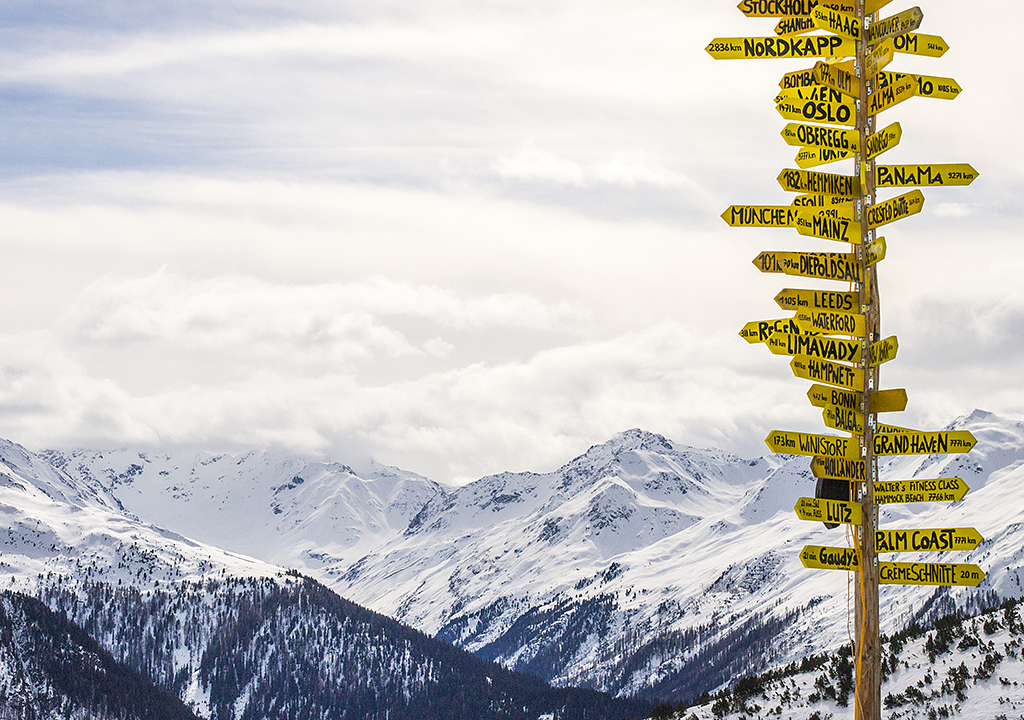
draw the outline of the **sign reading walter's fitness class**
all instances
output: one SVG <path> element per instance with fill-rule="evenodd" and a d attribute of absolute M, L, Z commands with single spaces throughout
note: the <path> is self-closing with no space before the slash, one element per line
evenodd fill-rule
<path fill-rule="evenodd" d="M 925 431 L 878 423 L 877 414 L 903 411 L 908 403 L 905 389 L 880 389 L 880 365 L 897 358 L 898 339 L 881 336 L 877 270 L 887 251 L 886 239 L 875 235 L 880 227 L 899 228 L 901 222 L 922 212 L 926 197 L 917 189 L 876 199 L 877 190 L 969 185 L 979 173 L 968 163 L 876 164 L 876 159 L 900 145 L 905 133 L 900 122 L 878 123 L 914 98 L 956 99 L 962 88 L 951 78 L 885 71 L 897 54 L 939 58 L 949 49 L 943 38 L 916 32 L 924 22 L 923 10 L 914 6 L 879 18 L 879 11 L 892 0 L 743 0 L 737 8 L 748 18 L 772 18 L 775 34 L 715 38 L 705 49 L 715 59 L 779 59 L 790 65 L 773 94 L 778 114 L 787 122 L 780 133 L 786 143 L 797 148 L 796 168 L 783 168 L 776 180 L 784 191 L 796 194 L 792 203 L 731 205 L 721 216 L 732 227 L 794 229 L 798 237 L 844 244 L 846 251 L 764 250 L 752 261 L 759 271 L 833 283 L 824 288 L 783 288 L 774 301 L 793 316 L 748 322 L 739 333 L 748 343 L 765 345 L 772 353 L 789 357 L 794 376 L 814 382 L 806 396 L 819 409 L 825 426 L 841 435 L 773 430 L 765 441 L 774 452 L 811 457 L 810 466 L 817 483 L 815 497 L 800 497 L 794 509 L 801 519 L 852 529 L 852 548 L 807 544 L 799 554 L 804 567 L 857 573 L 856 652 L 858 718 L 880 718 L 880 648 L 878 628 L 878 584 L 977 586 L 986 574 L 974 564 L 940 562 L 880 562 L 876 554 L 971 551 L 984 540 L 975 528 L 879 529 L 878 505 L 894 503 L 961 501 L 969 489 L 961 478 L 879 479 L 878 456 L 968 453 L 977 443 L 969 431 Z M 836 168 L 848 162 L 847 170 L 823 172 L 816 167 Z"/>

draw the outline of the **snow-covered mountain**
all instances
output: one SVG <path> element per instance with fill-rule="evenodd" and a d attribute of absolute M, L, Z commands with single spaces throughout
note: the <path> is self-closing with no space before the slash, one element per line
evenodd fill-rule
<path fill-rule="evenodd" d="M 847 545 L 844 531 L 798 520 L 792 509 L 798 496 L 814 494 L 807 458 L 773 456 L 751 460 L 675 443 L 655 434 L 631 429 L 550 473 L 505 473 L 449 489 L 409 473 L 379 467 L 356 474 L 351 468 L 271 454 L 181 457 L 131 453 L 49 453 L 51 461 L 141 517 L 192 537 L 309 571 L 344 596 L 490 658 L 562 684 L 683 700 L 771 662 L 783 662 L 844 643 L 850 598 L 846 573 L 803 569 L 797 554 L 804 544 Z M 980 442 L 971 455 L 897 458 L 882 467 L 883 480 L 960 475 L 973 489 L 963 502 L 883 507 L 882 527 L 977 527 L 987 540 L 973 553 L 901 555 L 898 560 L 977 562 L 989 575 L 978 590 L 899 586 L 882 588 L 883 630 L 897 629 L 922 614 L 978 602 L 987 594 L 1019 596 L 1024 534 L 1016 516 L 1024 472 L 1024 422 L 977 411 L 950 424 L 973 432 Z"/>

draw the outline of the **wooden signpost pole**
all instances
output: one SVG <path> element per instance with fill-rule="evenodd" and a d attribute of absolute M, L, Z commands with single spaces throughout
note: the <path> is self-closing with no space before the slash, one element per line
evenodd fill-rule
<path fill-rule="evenodd" d="M 862 356 L 864 368 L 861 412 L 865 419 L 862 437 L 862 454 L 865 465 L 865 480 L 859 483 L 851 483 L 851 499 L 861 503 L 862 519 L 859 529 L 854 529 L 861 570 L 855 575 L 858 586 L 855 596 L 856 654 L 855 716 L 861 720 L 881 720 L 881 651 L 879 633 L 879 591 L 878 560 L 875 541 L 878 514 L 874 501 L 874 484 L 878 479 L 876 459 L 873 452 L 873 438 L 877 416 L 871 412 L 871 393 L 878 388 L 879 365 L 870 363 L 870 346 L 880 335 L 879 291 L 877 279 L 877 264 L 869 267 L 865 250 L 875 234 L 867 221 L 867 209 L 874 204 L 874 160 L 867 158 L 867 137 L 874 133 L 874 116 L 868 115 L 868 96 L 874 89 L 866 71 L 866 43 L 863 39 L 857 42 L 855 73 L 860 80 L 857 119 L 859 135 L 859 151 L 856 156 L 861 182 L 860 214 L 861 242 L 856 250 L 861 262 L 863 280 L 860 284 L 861 311 L 866 317 L 867 331 L 862 341 Z M 863 32 L 868 30 L 865 0 L 856 0 L 856 19 Z M 861 32 L 862 39 L 869 33 Z"/>

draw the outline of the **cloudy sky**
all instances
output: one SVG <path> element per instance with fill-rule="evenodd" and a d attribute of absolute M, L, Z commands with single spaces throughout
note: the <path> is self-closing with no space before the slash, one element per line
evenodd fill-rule
<path fill-rule="evenodd" d="M 758 273 L 749 261 L 762 250 L 838 250 L 790 230 L 729 229 L 718 216 L 730 204 L 789 204 L 775 177 L 794 160 L 772 102 L 780 75 L 809 65 L 808 61 L 714 61 L 703 50 L 713 37 L 771 34 L 775 21 L 746 19 L 731 0 L 345 0 L 76 1 L 11 0 L 0 5 L 0 299 L 0 434 L 34 449 L 52 446 L 238 449 L 280 447 L 347 461 L 367 456 L 454 483 L 505 470 L 549 470 L 619 431 L 640 426 L 684 443 L 761 456 L 770 428 L 821 431 L 821 419 L 785 360 L 736 336 L 745 321 L 783 316 L 771 299 L 780 288 L 814 285 Z M 916 98 L 885 114 L 903 125 L 903 142 L 884 162 L 971 162 L 982 176 L 968 188 L 926 189 L 925 212 L 887 229 L 888 256 L 881 266 L 884 332 L 900 337 L 900 358 L 883 367 L 884 386 L 908 388 L 909 411 L 886 420 L 907 426 L 938 427 L 976 407 L 1024 417 L 1024 184 L 1019 45 L 1024 9 L 1018 1 L 925 0 L 923 32 L 941 35 L 952 47 L 942 59 L 898 55 L 891 69 L 955 78 L 965 89 L 955 102 Z"/>

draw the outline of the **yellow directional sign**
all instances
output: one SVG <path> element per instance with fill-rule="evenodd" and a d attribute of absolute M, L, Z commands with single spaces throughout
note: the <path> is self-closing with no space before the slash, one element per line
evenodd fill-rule
<path fill-rule="evenodd" d="M 835 36 L 819 35 L 775 37 L 745 37 L 715 38 L 704 49 L 716 59 L 810 58 L 821 57 L 853 57 L 856 53 L 856 45 L 854 41 Z"/>
<path fill-rule="evenodd" d="M 791 252 L 773 253 L 778 265 L 784 274 L 794 276 L 834 280 L 845 282 L 860 282 L 861 274 L 860 264 L 854 254 L 835 253 Z M 757 258 L 754 265 L 758 264 Z"/>
<path fill-rule="evenodd" d="M 835 458 L 812 457 L 810 466 L 811 472 L 815 478 L 822 478 L 860 482 L 866 480 L 865 469 L 865 464 L 863 460 L 854 460 Z"/>
<path fill-rule="evenodd" d="M 916 95 L 918 83 L 913 79 L 908 77 L 886 87 L 878 89 L 868 96 L 868 115 L 875 115 L 900 103 Z"/>
<path fill-rule="evenodd" d="M 954 586 L 978 586 L 984 579 L 987 574 L 974 564 L 940 563 L 904 563 L 878 562 L 879 584 Z"/>
<path fill-rule="evenodd" d="M 869 365 L 874 366 L 879 365 L 889 361 L 895 359 L 898 351 L 898 338 L 894 335 L 874 343 L 870 346 L 869 353 Z"/>
<path fill-rule="evenodd" d="M 811 569 L 825 569 L 855 571 L 859 570 L 860 565 L 857 553 L 853 548 L 845 548 L 810 545 L 805 545 L 801 551 L 800 558 L 804 567 Z"/>
<path fill-rule="evenodd" d="M 859 411 L 840 407 L 833 405 L 826 405 L 822 412 L 823 421 L 826 426 L 832 429 L 857 435 L 864 435 L 864 417 Z M 874 431 L 892 434 L 901 434 L 912 433 L 917 431 L 897 426 L 878 424 Z"/>
<path fill-rule="evenodd" d="M 777 334 L 769 338 L 765 344 L 775 354 L 795 356 L 800 355 L 822 359 L 859 363 L 861 355 L 861 346 L 858 340 L 846 340 L 800 334 Z"/>
<path fill-rule="evenodd" d="M 877 165 L 875 169 L 875 180 L 877 188 L 890 187 L 939 186 L 962 186 L 971 184 L 978 176 L 978 172 L 968 163 L 954 163 L 952 164 L 931 164 Z"/>
<path fill-rule="evenodd" d="M 856 16 L 828 8 L 819 6 L 812 9 L 810 17 L 816 27 L 854 41 L 861 40 L 861 25 L 858 21 Z M 907 28 L 908 31 L 917 28 Z"/>
<path fill-rule="evenodd" d="M 872 76 L 879 72 L 891 62 L 894 56 L 895 48 L 895 43 L 891 38 L 877 45 L 865 58 L 865 66 L 867 76 Z"/>
<path fill-rule="evenodd" d="M 866 42 L 872 45 L 882 40 L 913 31 L 919 28 L 924 16 L 919 6 L 907 10 L 886 18 L 881 19 L 871 24 L 866 31 Z"/>
<path fill-rule="evenodd" d="M 857 391 L 842 390 L 820 385 L 812 385 L 807 394 L 812 406 L 822 408 L 829 404 L 840 407 L 859 410 L 862 403 L 862 393 Z M 900 412 L 905 410 L 908 400 L 906 391 L 902 389 L 874 390 L 870 395 L 870 409 L 871 413 Z"/>
<path fill-rule="evenodd" d="M 753 321 L 746 323 L 738 334 L 751 344 L 766 342 L 774 333 L 786 333 L 805 334 L 800 326 L 791 318 L 785 318 L 761 321 Z"/>
<path fill-rule="evenodd" d="M 858 443 L 852 438 L 774 430 L 766 437 L 765 442 L 773 452 L 784 454 L 807 455 L 817 455 L 823 457 L 834 457 L 852 459 L 860 458 L 860 449 Z"/>
<path fill-rule="evenodd" d="M 917 431 L 909 434 L 888 434 L 878 433 L 873 436 L 873 452 L 878 456 L 965 453 L 969 452 L 977 443 L 976 438 L 968 431 Z"/>
<path fill-rule="evenodd" d="M 737 7 L 746 17 L 769 17 L 774 18 L 792 16 L 809 16 L 813 8 L 819 5 L 831 7 L 850 13 L 854 12 L 853 0 L 825 0 L 821 2 L 817 0 L 743 0 Z M 879 2 L 883 5 L 890 0 L 870 0 L 875 3 Z"/>
<path fill-rule="evenodd" d="M 817 28 L 809 17 L 793 16 L 782 18 L 775 27 L 775 31 L 777 35 L 793 35 L 802 34 L 813 31 Z"/>
<path fill-rule="evenodd" d="M 810 332 L 816 332 L 827 335 L 850 335 L 858 337 L 865 337 L 865 322 L 864 315 L 822 310 L 823 311 L 799 311 L 794 318 L 799 326 Z"/>
<path fill-rule="evenodd" d="M 940 529 L 923 529 L 907 530 L 899 529 L 876 531 L 875 535 L 877 552 L 914 552 L 968 550 L 976 549 L 985 538 L 974 528 L 944 528 Z"/>
<path fill-rule="evenodd" d="M 947 502 L 963 500 L 969 490 L 969 486 L 959 477 L 946 478 L 882 481 L 874 482 L 874 504 L 886 504 L 928 502 Z"/>
<path fill-rule="evenodd" d="M 782 257 L 787 253 L 779 251 L 763 251 L 751 262 L 763 273 L 784 273 L 782 262 Z"/>
<path fill-rule="evenodd" d="M 804 170 L 784 169 L 780 174 L 777 179 L 784 190 L 801 193 L 817 193 L 848 198 L 860 196 L 861 186 L 859 177 L 826 173 Z"/>
<path fill-rule="evenodd" d="M 794 509 L 801 520 L 817 521 L 855 525 L 861 524 L 861 504 L 853 502 L 820 498 L 799 497 Z"/>
<path fill-rule="evenodd" d="M 805 147 L 800 150 L 795 157 L 795 162 L 801 169 L 805 169 L 851 158 L 852 158 L 855 152 L 847 150 L 835 150 L 817 147 Z"/>
<path fill-rule="evenodd" d="M 886 245 L 884 237 L 879 237 L 867 244 L 864 248 L 865 257 L 867 266 L 870 267 L 885 258 L 886 252 Z"/>
<path fill-rule="evenodd" d="M 732 227 L 793 227 L 796 220 L 798 209 L 791 206 L 764 206 L 732 205 L 723 212 L 721 216 L 726 223 Z"/>
<path fill-rule="evenodd" d="M 861 227 L 860 223 L 843 216 L 836 217 L 810 211 L 799 211 L 794 226 L 800 234 L 840 242 L 861 244 Z M 859 268 L 856 273 L 858 279 L 850 281 L 860 282 Z M 837 277 L 831 279 L 846 279 L 846 277 Z"/>
<path fill-rule="evenodd" d="M 938 99 L 955 99 L 962 91 L 961 86 L 952 78 L 912 74 L 907 76 L 914 79 L 917 83 L 917 96 Z M 897 82 L 905 76 L 900 73 L 893 73 L 881 72 L 876 75 L 876 87 L 880 87 L 884 84 Z"/>
<path fill-rule="evenodd" d="M 809 87 L 818 84 L 814 78 L 813 68 L 805 70 L 795 71 L 784 74 L 779 83 L 779 88 L 784 89 L 803 87 Z"/>
<path fill-rule="evenodd" d="M 863 386 L 863 370 L 833 362 L 814 358 L 803 355 L 798 355 L 793 358 L 790 365 L 795 377 L 845 388 L 850 389 Z"/>
<path fill-rule="evenodd" d="M 938 36 L 909 32 L 892 38 L 894 50 L 901 53 L 932 57 L 941 57 L 949 48 L 943 39 Z M 869 65 L 867 69 L 869 75 L 875 73 Z"/>
<path fill-rule="evenodd" d="M 844 312 L 854 312 L 859 306 L 860 301 L 858 292 L 838 291 L 826 291 L 806 289 L 791 289 L 787 288 L 779 292 L 774 299 L 783 310 L 836 310 Z"/>
<path fill-rule="evenodd" d="M 923 208 L 925 198 L 920 190 L 913 190 L 877 204 L 867 207 L 865 212 L 868 228 L 873 229 L 920 212 Z M 797 212 L 797 221 L 802 214 Z"/>
<path fill-rule="evenodd" d="M 865 142 L 867 160 L 871 160 L 888 150 L 898 145 L 902 136 L 902 130 L 901 126 L 897 121 L 891 124 L 867 137 Z"/>
<path fill-rule="evenodd" d="M 833 127 L 794 123 L 788 123 L 780 133 L 787 144 L 793 146 L 821 148 L 847 152 L 857 152 L 859 145 L 859 133 L 855 130 L 847 130 Z"/>
<path fill-rule="evenodd" d="M 811 100 L 835 103 L 844 103 L 849 102 L 848 98 L 838 91 L 820 84 L 809 87 L 802 87 L 783 89 L 778 92 L 773 101 L 778 104 L 784 101 L 799 102 L 807 101 Z"/>
<path fill-rule="evenodd" d="M 860 90 L 860 82 L 851 70 L 833 63 L 818 61 L 815 65 L 812 76 L 814 81 L 819 84 L 859 100 Z"/>
<path fill-rule="evenodd" d="M 795 207 L 814 208 L 847 208 L 852 210 L 857 199 L 848 197 L 827 195 L 819 193 L 814 194 L 801 194 L 794 197 L 791 205 Z"/>
<path fill-rule="evenodd" d="M 783 118 L 791 120 L 829 123 L 839 125 L 852 126 L 856 125 L 856 107 L 853 101 L 833 102 L 809 99 L 784 98 L 776 103 L 776 109 Z M 796 92 L 807 88 L 797 88 L 786 92 Z M 836 92 L 829 89 L 828 92 Z M 825 87 L 820 85 L 815 87 Z"/>

